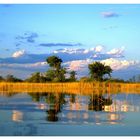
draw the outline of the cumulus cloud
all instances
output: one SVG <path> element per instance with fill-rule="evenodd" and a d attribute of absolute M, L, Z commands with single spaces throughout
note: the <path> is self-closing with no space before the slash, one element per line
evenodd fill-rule
<path fill-rule="evenodd" d="M 134 61 L 120 60 L 112 58 L 107 59 L 98 61 L 100 62 L 111 67 L 112 69 L 116 71 L 116 70 L 125 69 L 129 67 L 134 66 L 136 67 L 137 66 L 139 67 L 140 66 L 140 62 L 138 61 Z M 63 64 L 70 70 L 74 70 L 77 71 L 83 69 L 88 68 L 88 64 L 95 62 L 95 60 L 91 59 L 88 59 L 84 60 L 78 60 L 70 61 Z"/>
<path fill-rule="evenodd" d="M 101 15 L 105 18 L 117 17 L 120 16 L 116 13 L 111 11 L 106 11 L 108 12 L 102 12 Z"/>
<path fill-rule="evenodd" d="M 70 46 L 68 47 L 77 46 L 82 46 L 82 44 L 80 43 L 75 43 L 77 44 L 71 43 L 42 43 L 38 45 L 41 46 L 46 47 L 50 47 L 63 46 Z"/>
<path fill-rule="evenodd" d="M 138 61 L 119 60 L 118 59 L 110 58 L 111 59 L 107 59 L 99 61 L 100 62 L 111 67 L 113 70 L 113 71 L 112 75 L 119 78 L 128 79 L 134 75 L 134 73 L 136 74 L 140 73 L 140 62 Z M 92 59 L 88 59 L 84 60 L 80 60 L 70 61 L 63 64 L 67 69 L 67 70 L 71 71 L 72 70 L 76 71 L 77 75 L 79 78 L 83 76 L 88 76 L 89 72 L 88 68 L 88 64 L 90 64 L 94 62 L 94 60 Z"/>
<path fill-rule="evenodd" d="M 66 48 L 62 49 L 59 49 L 54 51 L 54 53 L 63 53 L 74 54 L 78 53 L 76 54 L 81 53 L 85 53 L 85 50 L 87 49 L 83 49 L 71 48 Z M 89 52 L 89 51 L 88 50 L 88 52 Z"/>
<path fill-rule="evenodd" d="M 67 48 L 55 50 L 54 52 L 47 54 L 48 53 L 42 54 L 31 54 L 27 53 L 23 50 L 19 50 L 13 53 L 12 56 L 13 57 L 5 58 L 0 58 L 0 62 L 3 63 L 25 63 L 32 63 L 41 62 L 45 60 L 46 60 L 46 58 L 52 55 L 55 55 L 60 57 L 63 61 L 64 62 L 72 61 L 77 60 L 84 60 L 88 59 L 97 60 L 102 60 L 112 58 L 123 58 L 124 56 L 123 57 L 124 48 L 114 49 L 108 52 L 104 52 L 103 49 L 104 49 L 102 45 L 101 47 L 100 45 L 93 48 L 85 49 Z M 14 59 L 17 58 L 19 59 Z"/>
<path fill-rule="evenodd" d="M 62 53 L 75 54 L 82 53 L 80 54 L 94 53 L 101 53 L 103 51 L 104 47 L 105 46 L 100 45 L 96 45 L 98 46 L 92 48 L 86 49 L 70 48 L 67 48 L 55 50 L 54 53 Z"/>
<path fill-rule="evenodd" d="M 21 50 L 14 52 L 12 55 L 12 57 L 17 58 L 22 56 L 25 55 L 25 50 Z"/>
<path fill-rule="evenodd" d="M 131 66 L 136 66 L 140 65 L 140 63 L 136 61 L 130 61 L 124 60 L 120 60 L 112 58 L 104 60 L 101 61 L 101 63 L 104 63 L 106 65 L 112 66 L 110 67 L 114 70 L 116 70 L 125 69 Z"/>
<path fill-rule="evenodd" d="M 124 52 L 125 47 L 120 47 L 122 48 L 115 48 L 111 50 L 108 52 L 106 53 L 110 55 L 122 56 Z"/>
<path fill-rule="evenodd" d="M 101 45 L 97 45 L 94 50 L 95 50 L 95 52 L 99 53 L 103 51 L 103 46 Z"/>
<path fill-rule="evenodd" d="M 72 71 L 72 70 L 76 71 L 86 68 L 87 65 L 93 61 L 91 59 L 87 59 L 85 60 L 76 60 L 64 63 L 64 64 L 67 68 L 68 70 Z"/>

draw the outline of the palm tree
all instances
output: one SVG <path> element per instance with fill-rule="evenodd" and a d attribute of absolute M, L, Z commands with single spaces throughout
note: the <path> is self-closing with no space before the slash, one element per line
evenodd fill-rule
<path fill-rule="evenodd" d="M 99 62 L 93 62 L 93 63 L 88 65 L 88 67 L 90 71 L 91 80 L 92 79 L 99 81 L 102 81 L 103 80 L 103 76 L 107 74 L 110 78 L 111 76 L 112 70 L 110 66 L 106 66 L 103 64 Z"/>

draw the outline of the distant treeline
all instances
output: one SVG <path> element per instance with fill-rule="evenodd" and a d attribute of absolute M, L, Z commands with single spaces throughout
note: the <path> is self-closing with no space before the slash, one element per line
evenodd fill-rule
<path fill-rule="evenodd" d="M 101 81 L 120 82 L 140 82 L 140 75 L 136 76 L 134 76 L 128 80 L 126 81 L 125 81 L 122 79 L 112 78 L 111 75 L 112 71 L 113 71 L 110 66 L 107 66 L 97 61 L 92 63 L 88 65 L 89 72 L 89 76 L 87 77 L 82 77 L 78 80 L 76 76 L 77 75 L 75 71 L 67 71 L 67 69 L 63 67 L 62 66 L 62 59 L 57 56 L 51 56 L 47 58 L 46 61 L 49 65 L 50 67 L 47 71 L 43 73 L 39 72 L 32 73 L 30 77 L 24 80 L 23 80 L 12 75 L 8 75 L 5 77 L 0 76 L 0 82 L 25 82 L 38 83 L 55 82 L 73 82 L 80 81 L 84 82 L 97 81 Z"/>
<path fill-rule="evenodd" d="M 0 82 L 20 82 L 25 81 L 12 75 L 7 75 L 5 78 L 1 76 L 0 77 Z"/>
<path fill-rule="evenodd" d="M 52 80 L 47 78 L 45 75 L 45 73 L 37 72 L 36 72 L 32 74 L 31 77 L 28 78 L 24 80 L 16 77 L 12 75 L 8 75 L 5 77 L 0 76 L 0 82 L 24 82 L 39 83 L 54 82 L 58 82 L 56 81 L 52 81 Z M 69 78 L 65 78 L 65 81 L 62 82 L 79 82 L 77 81 L 85 82 L 89 82 L 93 81 L 91 78 L 87 77 L 82 77 L 79 79 L 75 78 L 75 80 L 71 75 Z M 133 82 L 131 81 L 124 81 L 123 79 L 111 78 L 109 79 L 107 78 L 102 81 L 118 82 Z"/>
<path fill-rule="evenodd" d="M 37 83 L 42 83 L 51 82 L 56 82 L 51 80 L 52 79 L 48 79 L 45 75 L 45 74 L 46 73 L 36 72 L 32 74 L 31 77 L 28 78 L 24 80 L 16 77 L 12 75 L 8 75 L 5 77 L 0 76 L 0 82 L 22 82 Z M 128 82 L 126 83 L 131 82 L 129 83 L 134 82 L 140 82 L 140 75 L 135 75 L 137 76 L 134 76 L 128 80 L 125 80 L 117 78 L 106 78 L 102 81 L 115 82 Z M 70 75 L 70 77 L 65 79 L 66 80 L 62 82 L 77 82 L 75 81 L 79 82 L 77 81 L 85 82 L 89 82 L 94 81 L 91 78 L 87 77 L 81 77 L 79 80 Z"/>

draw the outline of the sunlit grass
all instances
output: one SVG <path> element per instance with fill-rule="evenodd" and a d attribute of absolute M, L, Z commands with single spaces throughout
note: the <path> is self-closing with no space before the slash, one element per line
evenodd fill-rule
<path fill-rule="evenodd" d="M 10 83 L 2 82 L 4 83 L 0 83 L 0 92 L 4 93 L 5 92 L 40 92 L 65 93 L 82 94 L 91 94 L 96 93 L 94 94 L 109 93 L 140 93 L 140 83 L 118 83 L 100 82 L 80 82 L 62 83 Z"/>

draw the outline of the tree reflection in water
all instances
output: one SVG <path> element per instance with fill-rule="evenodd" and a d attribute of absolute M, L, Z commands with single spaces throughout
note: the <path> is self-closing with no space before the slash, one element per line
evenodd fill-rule
<path fill-rule="evenodd" d="M 104 110 L 104 106 L 107 105 L 111 105 L 112 103 L 112 99 L 110 97 L 106 99 L 107 98 L 105 98 L 100 94 L 97 95 L 97 94 L 90 96 L 90 99 L 88 108 L 89 110 L 100 111 Z"/>
<path fill-rule="evenodd" d="M 31 92 L 33 93 L 28 93 L 28 96 L 29 94 L 32 98 L 32 101 L 36 102 L 40 102 L 41 101 L 45 98 L 47 97 L 48 93 L 44 92 L 39 93 L 41 92 Z"/>
<path fill-rule="evenodd" d="M 71 103 L 75 103 L 75 99 L 76 95 L 74 94 L 70 94 L 70 101 Z"/>
<path fill-rule="evenodd" d="M 38 92 L 34 93 L 27 93 L 32 97 L 32 101 L 37 102 L 43 101 L 43 102 L 47 103 L 47 107 L 48 106 L 46 111 L 47 115 L 46 120 L 48 121 L 55 122 L 59 120 L 58 117 L 58 113 L 62 111 L 61 110 L 64 103 L 65 105 L 65 94 L 63 93 L 64 94 L 58 93 L 60 94 L 52 93 L 45 93 L 47 92 L 43 93 L 39 93 Z"/>
<path fill-rule="evenodd" d="M 59 120 L 58 115 L 59 112 L 61 112 L 63 105 L 63 104 L 67 103 L 65 101 L 65 94 L 61 94 L 49 93 L 47 99 L 46 97 L 46 102 L 49 106 L 47 111 L 45 112 L 47 112 L 47 116 L 46 120 L 48 121 L 55 122 Z"/>
<path fill-rule="evenodd" d="M 76 101 L 76 95 L 72 94 L 56 93 L 29 93 L 29 95 L 33 98 L 31 99 L 35 102 L 43 102 L 44 106 L 46 106 L 47 109 L 45 109 L 47 114 L 46 119 L 46 121 L 52 122 L 56 122 L 60 120 L 59 115 L 60 112 L 61 114 L 61 111 L 63 107 L 63 106 L 66 102 L 65 98 L 67 94 L 68 96 L 69 94 L 70 103 L 74 103 L 75 105 Z M 90 99 L 88 105 L 88 110 L 98 111 L 102 111 L 104 110 L 104 106 L 107 105 L 108 105 L 108 106 L 112 104 L 112 99 L 110 97 L 106 98 L 101 94 L 92 94 L 91 96 L 90 94 Z M 81 102 L 81 100 L 79 103 L 80 106 Z M 82 107 L 81 109 L 83 109 Z"/>

